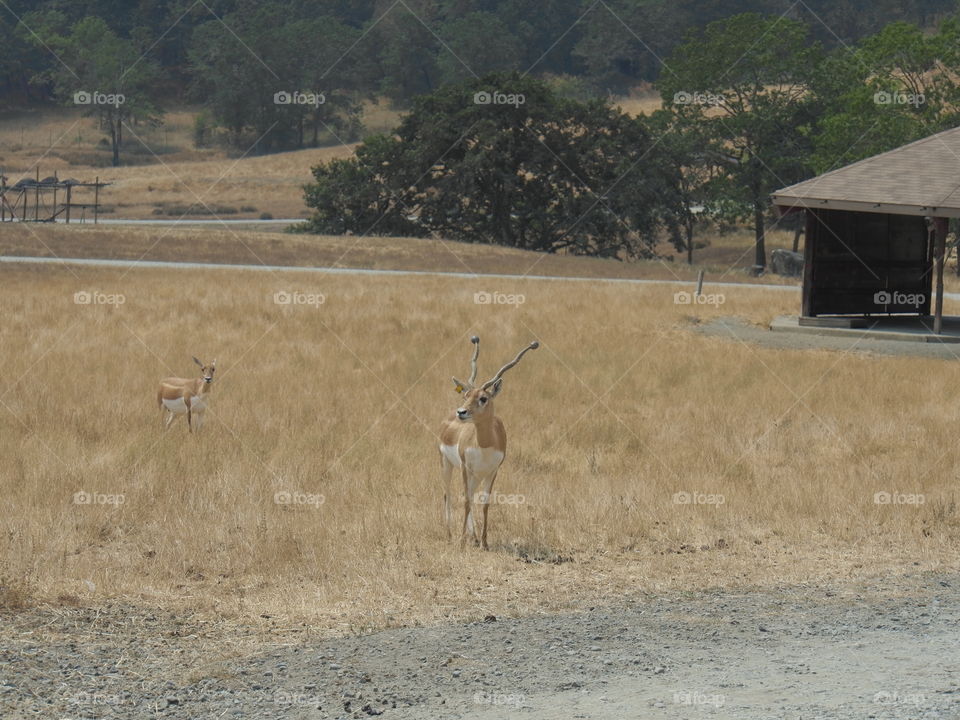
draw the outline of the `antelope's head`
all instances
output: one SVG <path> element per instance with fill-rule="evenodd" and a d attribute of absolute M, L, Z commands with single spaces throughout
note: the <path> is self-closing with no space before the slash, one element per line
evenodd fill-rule
<path fill-rule="evenodd" d="M 205 384 L 209 384 L 213 382 L 215 369 L 216 360 L 215 360 L 207 366 L 197 358 L 193 357 L 194 362 L 201 368 L 202 378 Z"/>
<path fill-rule="evenodd" d="M 513 360 L 502 367 L 493 378 L 476 388 L 477 362 L 479 351 L 479 340 L 478 336 L 473 336 L 470 341 L 476 346 L 471 362 L 471 374 L 468 382 L 464 382 L 454 377 L 455 388 L 457 392 L 463 395 L 461 404 L 456 411 L 457 418 L 462 422 L 473 422 L 482 421 L 487 417 L 493 415 L 493 399 L 498 395 L 502 388 L 502 378 L 505 372 L 515 366 L 526 352 L 537 349 L 539 345 L 538 341 L 531 342 L 528 346 L 521 350 Z"/>

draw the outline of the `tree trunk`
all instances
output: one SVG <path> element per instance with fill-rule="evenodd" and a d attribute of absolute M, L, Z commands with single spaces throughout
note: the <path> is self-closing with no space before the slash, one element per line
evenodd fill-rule
<path fill-rule="evenodd" d="M 756 202 L 754 210 L 755 244 L 756 249 L 755 260 L 755 267 L 762 271 L 766 266 L 764 223 L 764 208 Z"/>
<path fill-rule="evenodd" d="M 798 222 L 794 232 L 793 247 L 793 252 L 798 254 L 799 250 L 799 241 L 800 237 L 803 233 L 803 225 Z"/>
<path fill-rule="evenodd" d="M 687 259 L 688 265 L 693 265 L 693 246 L 694 224 L 692 218 L 688 218 L 685 223 L 687 252 Z"/>
<path fill-rule="evenodd" d="M 112 154 L 112 167 L 119 167 L 119 152 L 120 136 L 119 138 L 120 130 L 119 123 L 114 124 L 113 120 L 110 120 L 110 130 Z"/>

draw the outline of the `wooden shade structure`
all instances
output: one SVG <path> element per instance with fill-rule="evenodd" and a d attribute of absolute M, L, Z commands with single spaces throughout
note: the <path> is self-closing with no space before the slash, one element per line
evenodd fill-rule
<path fill-rule="evenodd" d="M 948 220 L 960 216 L 960 128 L 948 130 L 777 191 L 771 198 L 781 213 L 806 212 L 806 234 L 801 321 L 842 324 L 852 318 L 893 314 L 929 316 L 932 308 L 934 333 L 942 332 L 943 266 Z"/>
<path fill-rule="evenodd" d="M 56 222 L 62 217 L 68 224 L 71 220 L 71 210 L 81 210 L 81 222 L 85 221 L 85 212 L 92 208 L 94 224 L 98 222 L 100 211 L 100 190 L 112 183 L 101 182 L 98 176 L 94 182 L 82 182 L 71 178 L 61 180 L 55 175 L 41 179 L 38 167 L 35 178 L 22 178 L 13 185 L 7 185 L 7 178 L 0 171 L 0 222 Z M 78 189 L 92 189 L 94 194 L 93 202 L 79 203 L 73 202 L 73 192 Z"/>

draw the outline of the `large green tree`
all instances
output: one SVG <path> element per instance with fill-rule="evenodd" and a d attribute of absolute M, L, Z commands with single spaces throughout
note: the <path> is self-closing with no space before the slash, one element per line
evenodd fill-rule
<path fill-rule="evenodd" d="M 675 114 L 678 131 L 694 133 L 703 138 L 703 151 L 714 170 L 705 195 L 707 208 L 753 222 L 755 238 L 755 266 L 760 270 L 766 267 L 765 220 L 771 191 L 810 175 L 811 136 L 818 113 L 816 97 L 808 91 L 812 76 L 816 74 L 821 49 L 808 41 L 806 25 L 781 17 L 766 17 L 748 13 L 710 24 L 701 36 L 692 36 L 671 55 L 658 85 L 667 107 Z"/>
<path fill-rule="evenodd" d="M 362 53 L 349 53 L 360 32 L 329 17 L 282 19 L 283 4 L 267 3 L 245 13 L 228 15 L 223 22 L 211 20 L 196 29 L 191 45 L 190 56 L 198 96 L 204 98 L 216 122 L 227 130 L 232 143 L 238 148 L 264 152 L 283 150 L 318 144 L 321 131 L 340 140 L 352 140 L 359 130 L 359 88 L 363 83 L 362 70 L 365 66 Z"/>
<path fill-rule="evenodd" d="M 79 21 L 64 33 L 59 27 L 63 17 L 55 13 L 51 16 L 33 18 L 36 22 L 30 36 L 36 44 L 55 50 L 60 62 L 46 73 L 61 103 L 83 107 L 86 115 L 96 117 L 99 125 L 110 139 L 113 166 L 119 166 L 125 128 L 135 122 L 159 123 L 162 114 L 154 94 L 157 69 L 151 59 L 138 50 L 134 43 L 115 34 L 101 18 L 89 17 Z"/>
<path fill-rule="evenodd" d="M 644 123 L 600 102 L 581 103 L 557 97 L 543 82 L 514 73 L 497 73 L 442 89 L 417 99 L 394 136 L 370 137 L 359 149 L 356 157 L 314 167 L 315 182 L 306 188 L 306 203 L 316 211 L 306 230 L 324 233 L 398 234 L 424 236 L 434 233 L 460 240 L 496 243 L 534 250 L 627 258 L 652 256 L 667 210 L 662 206 L 676 197 L 668 189 L 677 182 L 676 169 L 659 150 Z"/>
<path fill-rule="evenodd" d="M 824 71 L 812 80 L 812 92 L 822 100 L 824 112 L 811 162 L 816 172 L 823 172 L 896 147 L 957 124 L 960 102 L 957 72 L 960 67 L 960 25 L 954 18 L 942 24 L 938 32 L 930 33 L 908 23 L 892 23 L 854 48 L 834 51 L 823 65 Z"/>
<path fill-rule="evenodd" d="M 444 43 L 444 50 L 439 54 L 438 65 L 441 81 L 445 83 L 460 81 L 495 71 L 515 69 L 519 66 L 523 57 L 523 48 L 520 41 L 500 18 L 490 12 L 472 12 L 462 17 L 444 24 L 439 31 Z"/>

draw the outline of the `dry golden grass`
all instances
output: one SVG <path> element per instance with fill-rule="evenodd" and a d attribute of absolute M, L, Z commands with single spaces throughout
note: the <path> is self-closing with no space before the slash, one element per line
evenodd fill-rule
<path fill-rule="evenodd" d="M 340 267 L 563 276 L 663 279 L 693 281 L 701 269 L 705 270 L 707 282 L 746 282 L 797 284 L 792 280 L 769 274 L 759 279 L 748 276 L 743 269 L 753 262 L 752 236 L 747 231 L 709 237 L 710 246 L 696 251 L 694 266 L 688 266 L 678 254 L 673 261 L 659 260 L 624 263 L 615 260 L 543 254 L 494 245 L 431 239 L 387 237 L 321 236 L 216 228 L 129 227 L 80 225 L 17 225 L 6 225 L 0 239 L 0 254 L 25 256 L 159 260 L 225 263 Z M 767 248 L 790 247 L 792 234 L 772 231 Z M 658 250 L 666 256 L 672 249 L 664 245 Z"/>
<path fill-rule="evenodd" d="M 184 209 L 195 203 L 200 208 L 206 205 L 225 217 L 256 217 L 266 212 L 276 217 L 302 217 L 307 209 L 303 203 L 302 186 L 311 180 L 310 167 L 334 158 L 351 156 L 356 143 L 255 157 L 230 157 L 222 150 L 193 148 L 193 122 L 200 108 L 185 108 L 167 112 L 160 127 L 137 126 L 127 133 L 120 168 L 107 167 L 111 155 L 93 121 L 75 108 L 0 113 L 0 168 L 13 182 L 25 175 L 33 178 L 38 166 L 42 177 L 54 174 L 90 181 L 97 177 L 114 184 L 104 193 L 103 202 L 120 218 L 154 218 L 156 210 L 164 217 L 179 217 Z M 363 114 L 366 132 L 384 132 L 397 125 L 400 113 L 385 103 L 367 102 Z"/>
<path fill-rule="evenodd" d="M 17 586 L 17 601 L 96 604 L 109 598 L 251 619 L 263 613 L 337 630 L 558 609 L 615 599 L 633 591 L 779 584 L 957 565 L 960 522 L 954 469 L 960 458 L 954 435 L 953 364 L 939 360 L 763 349 L 691 333 L 691 316 L 737 315 L 756 323 L 796 310 L 797 295 L 747 287 L 729 290 L 721 308 L 674 306 L 670 286 L 412 277 L 368 278 L 218 271 L 0 267 L 0 360 L 5 370 L 0 386 L 0 485 L 7 519 L 0 540 L 0 586 Z M 492 508 L 489 554 L 447 543 L 441 527 L 436 426 L 458 401 L 449 376 L 467 370 L 472 333 L 482 336 L 481 374 L 490 374 L 532 337 L 543 345 L 508 374 L 496 407 L 509 432 L 509 452 L 494 491 L 525 500 Z M 190 355 L 219 361 L 205 432 L 189 437 L 182 418 L 164 434 L 153 398 L 159 377 L 193 373 Z M 478 290 L 525 294 L 519 307 L 474 304 Z M 923 505 L 875 505 L 874 494 L 880 492 L 924 493 Z M 273 303 L 279 290 L 324 294 L 318 307 Z M 124 295 L 123 305 L 74 304 L 75 292 Z M 123 496 L 123 504 L 74 504 L 79 491 Z M 724 504 L 678 504 L 675 493 L 722 494 Z M 278 491 L 324 496 L 317 504 L 276 504 Z"/>
<path fill-rule="evenodd" d="M 256 218 L 265 212 L 279 218 L 299 218 L 308 214 L 303 199 L 303 186 L 312 179 L 310 171 L 313 166 L 337 157 L 347 157 L 353 153 L 353 145 L 328 148 L 320 148 L 244 158 L 228 158 L 219 154 L 207 160 L 177 161 L 164 157 L 162 164 L 124 166 L 117 168 L 74 166 L 59 158 L 46 158 L 41 163 L 41 176 L 57 173 L 61 177 L 71 177 L 90 182 L 96 177 L 112 185 L 101 192 L 101 200 L 113 216 L 125 218 L 151 218 L 178 219 L 191 204 L 197 206 L 188 216 L 210 216 L 207 207 L 217 216 L 228 218 Z M 93 202 L 92 192 L 76 193 L 74 202 Z M 8 177 L 14 182 L 19 176 L 7 170 Z"/>
<path fill-rule="evenodd" d="M 94 159 L 100 172 L 110 161 L 110 149 L 94 118 L 84 116 L 82 108 L 68 107 L 24 109 L 0 113 L 0 163 L 8 173 L 25 172 L 38 163 L 43 173 L 47 170 L 75 167 L 86 172 L 91 171 L 89 165 Z M 138 125 L 134 127 L 135 137 L 128 136 L 123 159 L 131 164 L 156 162 L 150 151 L 169 159 L 180 159 L 213 157 L 221 153 L 211 150 L 197 150 L 193 144 L 193 124 L 200 108 L 179 108 L 167 112 L 159 126 Z M 151 149 L 143 148 L 137 137 Z"/>
<path fill-rule="evenodd" d="M 631 94 L 627 96 L 617 97 L 612 100 L 612 105 L 619 108 L 627 114 L 636 116 L 641 115 L 648 115 L 657 110 L 661 109 L 663 105 L 661 96 L 658 92 L 652 91 L 645 91 Z"/>
<path fill-rule="evenodd" d="M 352 155 L 355 145 L 335 147 L 311 149 L 246 158 L 222 158 L 197 162 L 168 163 L 150 167 L 124 167 L 100 172 L 101 177 L 115 184 L 106 191 L 105 196 L 114 207 L 117 216 L 128 218 L 154 217 L 156 208 L 163 211 L 162 217 L 177 219 L 192 205 L 197 206 L 188 216 L 202 215 L 207 207 L 217 216 L 226 218 L 241 217 L 255 218 L 266 212 L 277 218 L 297 218 L 306 216 L 308 212 L 303 200 L 303 186 L 312 180 L 311 168 L 323 162 Z"/>

